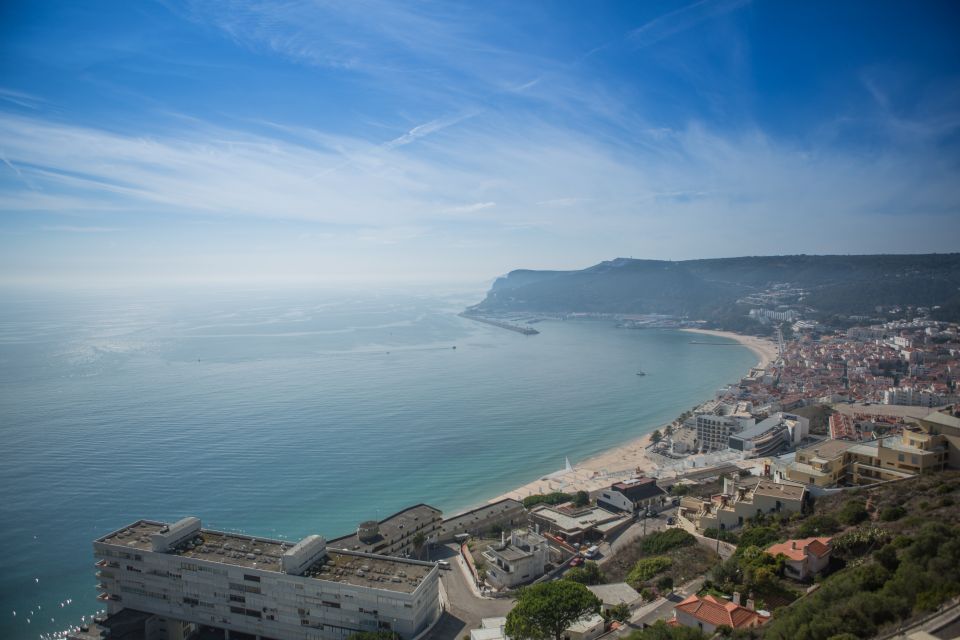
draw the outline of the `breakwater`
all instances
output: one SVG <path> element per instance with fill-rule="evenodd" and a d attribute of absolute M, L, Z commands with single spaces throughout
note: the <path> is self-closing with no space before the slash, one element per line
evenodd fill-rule
<path fill-rule="evenodd" d="M 540 332 L 530 327 L 526 327 L 514 324 L 504 321 L 464 313 L 460 313 L 459 316 L 469 319 L 526 335 L 536 335 Z"/>

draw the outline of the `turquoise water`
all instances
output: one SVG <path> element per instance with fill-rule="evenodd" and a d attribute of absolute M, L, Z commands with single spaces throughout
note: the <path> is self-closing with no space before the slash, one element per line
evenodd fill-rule
<path fill-rule="evenodd" d="M 546 321 L 536 325 L 542 334 L 530 337 L 459 318 L 456 313 L 480 295 L 358 294 L 300 291 L 212 291 L 106 294 L 5 292 L 0 313 L 0 535 L 5 547 L 0 559 L 0 638 L 29 638 L 73 624 L 96 609 L 91 539 L 142 517 L 170 520 L 197 514 L 208 527 L 293 539 L 313 532 L 332 537 L 349 531 L 361 520 L 385 516 L 410 504 L 425 501 L 452 513 L 562 467 L 565 455 L 574 462 L 647 432 L 744 374 L 756 359 L 747 349 L 692 345 L 682 332 L 618 330 L 605 321 Z"/>

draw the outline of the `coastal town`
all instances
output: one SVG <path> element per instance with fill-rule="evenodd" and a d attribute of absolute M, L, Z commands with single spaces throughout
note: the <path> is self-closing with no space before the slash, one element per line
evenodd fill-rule
<path fill-rule="evenodd" d="M 793 326 L 792 338 L 773 340 L 688 327 L 697 340 L 733 339 L 754 350 L 760 361 L 743 378 L 716 391 L 715 396 L 641 438 L 595 457 L 571 464 L 467 511 L 447 516 L 428 504 L 418 504 L 383 519 L 364 521 L 349 535 L 328 539 L 315 535 L 294 543 L 207 530 L 195 516 L 171 523 L 137 520 L 93 542 L 102 612 L 64 635 L 69 638 L 225 639 L 430 638 L 507 640 L 525 598 L 575 583 L 595 604 L 569 621 L 561 636 L 570 640 L 643 636 L 644 630 L 690 628 L 708 637 L 794 637 L 785 631 L 807 603 L 817 602 L 826 577 L 883 549 L 892 565 L 901 562 L 891 541 L 912 509 L 941 510 L 944 520 L 955 519 L 953 496 L 960 487 L 960 407 L 957 403 L 960 339 L 957 325 L 920 318 L 827 331 Z M 960 611 L 955 597 L 925 614 L 904 616 L 890 638 L 947 638 L 953 635 L 907 635 L 957 629 Z"/>

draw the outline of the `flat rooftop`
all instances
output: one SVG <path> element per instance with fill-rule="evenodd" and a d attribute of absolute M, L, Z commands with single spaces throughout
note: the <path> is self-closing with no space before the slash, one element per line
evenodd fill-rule
<path fill-rule="evenodd" d="M 325 555 L 303 572 L 302 576 L 327 581 L 407 593 L 412 593 L 435 566 L 431 564 L 384 556 L 371 557 L 367 555 L 348 551 L 333 550 L 328 547 Z M 295 543 L 231 533 L 200 529 L 198 535 L 163 554 L 273 572 L 282 573 L 282 555 L 293 547 Z M 143 520 L 100 538 L 97 542 L 150 553 L 161 553 L 153 551 L 150 536 L 168 525 L 164 523 Z"/>
<path fill-rule="evenodd" d="M 546 505 L 533 509 L 532 514 L 550 521 L 560 529 L 564 531 L 585 531 L 603 524 L 628 519 L 624 516 L 615 514 L 598 507 L 583 510 L 571 513 L 560 511 Z"/>
<path fill-rule="evenodd" d="M 804 448 L 799 452 L 815 457 L 822 458 L 827 460 L 835 458 L 841 455 L 848 449 L 856 444 L 852 441 L 838 440 L 824 440 L 810 446 Z"/>
<path fill-rule="evenodd" d="M 800 486 L 782 483 L 777 483 L 767 480 L 761 480 L 756 486 L 753 492 L 756 495 L 799 500 L 802 498 L 806 490 L 804 486 Z"/>
<path fill-rule="evenodd" d="M 442 514 L 440 510 L 425 504 L 419 504 L 394 514 L 378 522 L 379 535 L 366 542 L 361 541 L 356 532 L 328 541 L 328 545 L 336 548 L 371 553 L 375 551 L 400 539 L 406 532 L 415 530 L 432 521 L 441 519 Z"/>

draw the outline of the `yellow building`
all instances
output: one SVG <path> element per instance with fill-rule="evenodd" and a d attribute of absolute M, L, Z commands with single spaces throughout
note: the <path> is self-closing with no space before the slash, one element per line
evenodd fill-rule
<path fill-rule="evenodd" d="M 902 434 L 861 443 L 833 440 L 821 442 L 797 452 L 795 460 L 780 464 L 772 464 L 772 473 L 775 479 L 782 479 L 822 487 L 869 484 L 884 481 L 908 478 L 927 471 L 941 471 L 948 461 L 947 438 L 942 435 L 930 433 L 923 426 L 903 428 Z"/>
<path fill-rule="evenodd" d="M 830 487 L 841 483 L 847 475 L 847 458 L 845 454 L 856 443 L 840 440 L 827 440 L 797 451 L 794 461 L 780 466 L 773 464 L 772 473 L 775 479 L 786 479 L 790 481 L 822 487 Z"/>
<path fill-rule="evenodd" d="M 747 519 L 763 514 L 801 511 L 806 491 L 805 486 L 788 483 L 777 483 L 770 480 L 761 480 L 755 484 L 735 486 L 731 481 L 725 479 L 723 493 L 712 496 L 708 499 L 686 497 L 682 499 L 678 513 L 682 525 L 700 532 L 710 528 L 719 529 L 729 529 L 742 526 Z"/>
<path fill-rule="evenodd" d="M 960 408 L 955 405 L 932 413 L 918 420 L 921 429 L 930 434 L 943 437 L 947 450 L 947 466 L 955 469 L 960 467 L 960 417 L 953 414 Z"/>

